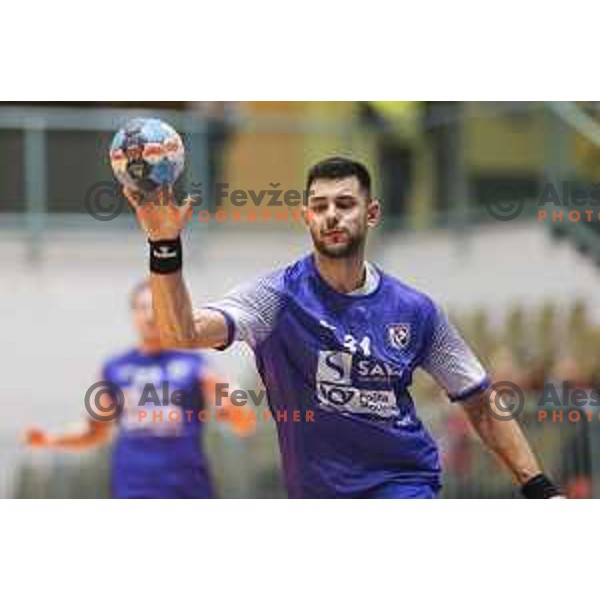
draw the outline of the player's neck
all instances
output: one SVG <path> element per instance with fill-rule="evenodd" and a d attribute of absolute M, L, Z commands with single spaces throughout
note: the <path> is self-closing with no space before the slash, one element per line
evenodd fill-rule
<path fill-rule="evenodd" d="M 347 258 L 341 258 L 333 259 L 315 252 L 315 265 L 322 279 L 331 287 L 338 292 L 346 294 L 351 293 L 360 288 L 365 284 L 366 274 L 366 267 L 363 253 Z"/>
<path fill-rule="evenodd" d="M 147 355 L 152 355 L 159 354 L 163 348 L 162 348 L 159 340 L 141 340 L 138 345 L 138 349 L 142 354 Z"/>

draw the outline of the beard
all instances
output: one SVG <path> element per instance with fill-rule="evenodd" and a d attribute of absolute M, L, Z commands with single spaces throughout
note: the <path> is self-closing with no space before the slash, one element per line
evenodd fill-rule
<path fill-rule="evenodd" d="M 331 259 L 343 259 L 355 256 L 360 252 L 364 245 L 365 240 L 364 236 L 349 236 L 345 243 L 341 244 L 328 245 L 328 243 L 319 238 L 316 234 L 312 234 L 313 243 L 316 250 L 319 254 Z"/>

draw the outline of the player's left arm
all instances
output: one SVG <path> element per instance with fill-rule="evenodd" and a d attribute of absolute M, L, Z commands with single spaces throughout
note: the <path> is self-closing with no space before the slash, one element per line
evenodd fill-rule
<path fill-rule="evenodd" d="M 460 403 L 468 419 L 485 446 L 502 461 L 520 485 L 523 495 L 528 498 L 547 498 L 560 497 L 560 491 L 544 473 L 516 419 L 500 420 L 494 410 L 497 401 L 496 390 L 490 389 L 491 381 L 479 360 L 441 310 L 437 306 L 432 319 L 430 336 L 423 357 L 421 365 L 447 393 L 451 401 Z"/>
<path fill-rule="evenodd" d="M 520 485 L 524 486 L 536 478 L 543 476 L 542 470 L 521 428 L 515 419 L 505 420 L 499 420 L 495 414 L 495 407 L 497 400 L 497 391 L 490 389 L 465 400 L 460 403 L 470 423 L 486 447 L 503 462 Z"/>
<path fill-rule="evenodd" d="M 222 377 L 213 372 L 204 372 L 200 377 L 199 381 L 203 394 L 203 396 L 209 406 L 213 407 L 219 414 L 219 418 L 228 422 L 233 432 L 240 437 L 246 437 L 254 434 L 256 427 L 256 420 L 254 412 L 242 406 L 237 406 L 232 402 L 231 393 L 237 388 Z"/>

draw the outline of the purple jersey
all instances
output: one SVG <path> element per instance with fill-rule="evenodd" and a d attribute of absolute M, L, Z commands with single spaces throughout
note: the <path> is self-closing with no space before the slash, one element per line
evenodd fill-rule
<path fill-rule="evenodd" d="M 452 401 L 464 399 L 489 386 L 489 380 L 483 367 L 435 303 L 425 295 L 370 266 L 372 285 L 365 293 L 345 294 L 335 291 L 320 276 L 311 255 L 290 266 L 233 291 L 221 301 L 206 307 L 218 310 L 226 316 L 230 331 L 230 341 L 243 340 L 254 349 L 258 369 L 266 389 L 270 407 L 277 424 L 285 478 L 290 497 L 385 497 L 382 489 L 402 486 L 427 485 L 437 490 L 440 480 L 440 464 L 436 444 L 418 418 L 409 392 L 414 370 L 423 367 L 446 391 Z"/>
<path fill-rule="evenodd" d="M 113 496 L 119 498 L 211 498 L 213 494 L 210 476 L 202 448 L 202 422 L 199 416 L 203 408 L 203 400 L 200 385 L 205 362 L 200 355 L 183 352 L 164 351 L 153 355 L 144 355 L 136 349 L 107 361 L 103 371 L 103 379 L 121 387 L 125 401 L 124 408 L 118 419 L 118 431 L 113 451 L 112 468 Z"/>

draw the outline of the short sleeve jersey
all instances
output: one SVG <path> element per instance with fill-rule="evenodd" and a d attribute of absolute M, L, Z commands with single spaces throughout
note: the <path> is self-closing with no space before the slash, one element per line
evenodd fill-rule
<path fill-rule="evenodd" d="M 354 497 L 388 483 L 439 483 L 440 467 L 436 444 L 417 416 L 409 390 L 415 369 L 423 368 L 444 388 L 452 401 L 460 401 L 486 389 L 490 381 L 482 365 L 441 310 L 429 297 L 377 269 L 377 284 L 365 294 L 343 294 L 330 287 L 319 274 L 312 254 L 296 263 L 234 290 L 219 302 L 206 306 L 224 314 L 229 328 L 229 342 L 244 341 L 254 349 L 258 369 L 265 386 L 270 407 L 277 424 L 285 477 L 290 497 Z M 299 411 L 300 419 L 293 419 L 293 411 Z"/>

